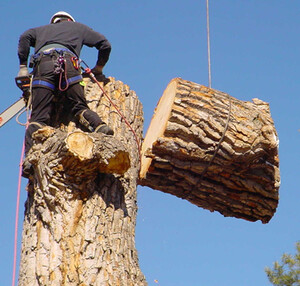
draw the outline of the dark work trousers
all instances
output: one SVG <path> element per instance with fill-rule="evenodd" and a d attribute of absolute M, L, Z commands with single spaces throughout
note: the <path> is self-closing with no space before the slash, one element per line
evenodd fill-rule
<path fill-rule="evenodd" d="M 41 84 L 33 85 L 32 92 L 32 111 L 29 125 L 25 134 L 25 156 L 32 146 L 32 134 L 42 126 L 50 124 L 54 106 L 53 101 L 54 94 L 57 92 L 59 81 L 59 74 L 54 74 L 55 62 L 58 55 L 48 55 L 41 58 L 40 62 L 35 66 L 33 74 L 33 84 L 35 80 L 45 81 L 55 86 L 55 90 L 45 85 Z M 99 116 L 88 107 L 84 94 L 84 87 L 80 84 L 81 78 L 77 81 L 71 83 L 66 91 L 61 92 L 60 96 L 65 96 L 67 100 L 67 103 L 70 107 L 73 116 L 77 117 L 84 111 L 84 117 L 89 123 L 93 130 L 103 122 Z M 80 75 L 80 71 L 75 69 L 70 59 L 70 56 L 65 56 L 67 63 L 67 78 L 71 78 L 75 76 Z"/>

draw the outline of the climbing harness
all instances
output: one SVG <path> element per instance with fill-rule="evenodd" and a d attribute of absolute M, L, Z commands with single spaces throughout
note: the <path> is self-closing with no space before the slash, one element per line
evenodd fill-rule
<path fill-rule="evenodd" d="M 78 75 L 70 78 L 67 77 L 67 61 L 63 53 L 61 51 L 60 54 L 54 63 L 54 74 L 58 74 L 59 76 L 59 82 L 58 87 L 59 91 L 64 91 L 68 89 L 70 84 L 74 82 L 82 79 L 82 75 Z M 79 71 L 79 61 L 77 57 L 73 56 L 70 59 L 72 63 L 74 68 Z"/>
<path fill-rule="evenodd" d="M 58 88 L 60 91 L 64 91 L 68 89 L 69 85 L 68 81 L 67 80 L 67 67 L 66 60 L 63 55 L 62 52 L 58 57 L 54 63 L 54 74 L 60 75 L 59 76 L 59 83 Z M 64 89 L 62 86 L 62 80 L 64 76 L 64 78 L 66 83 Z"/>
<path fill-rule="evenodd" d="M 63 48 L 63 46 L 59 45 L 56 47 L 52 45 L 49 45 L 44 47 L 41 51 L 32 56 L 31 63 L 31 67 L 36 65 L 42 60 L 43 56 L 48 56 L 56 59 L 53 59 L 53 63 L 54 67 L 53 73 L 59 76 L 58 89 L 60 91 L 66 91 L 72 83 L 83 80 L 81 74 L 68 78 L 67 74 L 68 70 L 67 60 L 66 56 L 69 57 L 72 64 L 76 70 L 79 70 L 79 60 L 75 54 L 67 48 Z M 38 79 L 34 79 L 32 85 L 35 87 L 39 86 L 46 87 L 54 91 L 56 88 L 55 84 L 49 82 L 44 80 L 42 80 Z"/>

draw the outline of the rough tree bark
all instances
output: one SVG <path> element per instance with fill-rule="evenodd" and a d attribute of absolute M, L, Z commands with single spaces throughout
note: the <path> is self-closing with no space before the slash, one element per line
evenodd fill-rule
<path fill-rule="evenodd" d="M 137 253 L 135 246 L 135 229 L 137 208 L 136 201 L 136 183 L 140 164 L 137 144 L 132 133 L 97 86 L 86 78 L 86 95 L 91 109 L 97 111 L 115 132 L 114 136 L 88 133 L 79 130 L 74 122 L 69 124 L 67 128 L 57 126 L 44 128 L 35 133 L 35 143 L 27 158 L 34 166 L 34 175 L 27 185 L 28 197 L 25 206 L 19 280 L 19 286 L 52 285 L 84 286 L 99 285 L 148 285 L 139 267 Z M 110 82 L 105 85 L 105 89 L 130 123 L 140 139 L 142 138 L 143 118 L 142 106 L 134 92 L 121 82 L 110 78 Z"/>
<path fill-rule="evenodd" d="M 260 220 L 264 223 L 268 222 L 275 212 L 278 202 L 278 191 L 280 183 L 277 134 L 271 117 L 268 104 L 255 98 L 252 103 L 238 100 L 222 92 L 191 82 L 176 78 L 170 82 L 157 106 L 143 143 L 142 152 L 142 163 L 139 184 L 171 194 L 187 200 L 196 205 L 212 211 L 217 211 L 226 216 L 231 216 L 252 221 Z"/>

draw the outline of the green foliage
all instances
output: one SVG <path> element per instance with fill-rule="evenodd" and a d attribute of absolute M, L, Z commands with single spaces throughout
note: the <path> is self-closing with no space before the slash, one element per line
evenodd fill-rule
<path fill-rule="evenodd" d="M 300 242 L 296 242 L 296 247 L 297 253 L 293 256 L 289 254 L 283 254 L 281 258 L 281 263 L 280 263 L 276 261 L 273 265 L 273 269 L 266 267 L 265 270 L 266 273 L 270 282 L 274 285 L 283 286 L 300 286 Z"/>

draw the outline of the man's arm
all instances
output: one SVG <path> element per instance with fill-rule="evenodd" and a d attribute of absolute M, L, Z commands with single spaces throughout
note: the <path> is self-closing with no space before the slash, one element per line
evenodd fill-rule
<path fill-rule="evenodd" d="M 24 65 L 27 66 L 27 63 L 30 50 L 30 46 L 34 47 L 35 45 L 36 39 L 35 34 L 36 34 L 34 29 L 29 29 L 22 34 L 19 39 L 18 50 L 18 54 L 20 65 Z"/>
<path fill-rule="evenodd" d="M 110 43 L 103 34 L 97 32 L 86 26 L 86 30 L 84 39 L 83 44 L 90 47 L 96 47 L 98 50 L 98 56 L 96 66 L 99 70 L 103 68 L 109 59 L 109 57 L 111 50 L 111 45 Z"/>

